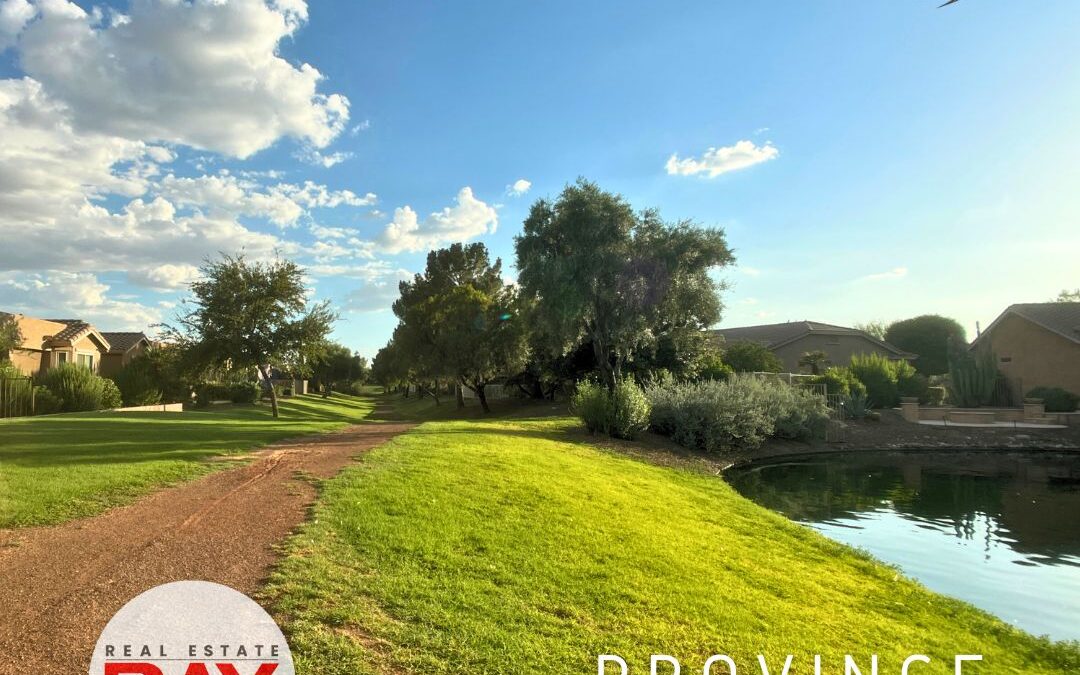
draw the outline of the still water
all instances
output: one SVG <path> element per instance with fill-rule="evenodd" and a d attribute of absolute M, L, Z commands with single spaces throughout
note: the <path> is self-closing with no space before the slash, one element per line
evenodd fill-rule
<path fill-rule="evenodd" d="M 844 543 L 863 548 L 880 559 L 895 564 L 931 589 L 972 603 L 1029 632 L 1059 640 L 1080 640 L 1080 455 L 995 452 L 963 453 L 874 451 L 773 461 L 730 471 L 727 480 L 745 496 Z"/>

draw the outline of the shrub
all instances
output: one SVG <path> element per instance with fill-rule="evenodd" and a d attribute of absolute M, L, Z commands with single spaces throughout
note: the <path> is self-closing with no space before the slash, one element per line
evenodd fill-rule
<path fill-rule="evenodd" d="M 827 368 L 824 373 L 813 378 L 811 382 L 817 384 L 825 384 L 827 388 L 827 393 L 831 395 L 850 396 L 856 393 L 866 394 L 866 388 L 847 367 L 834 367 Z"/>
<path fill-rule="evenodd" d="M 114 379 L 120 391 L 124 406 L 134 406 L 153 405 L 162 402 L 162 392 L 154 372 L 152 364 L 146 356 L 139 356 L 132 360 L 117 373 Z"/>
<path fill-rule="evenodd" d="M 64 412 L 93 411 L 108 407 L 119 407 L 122 398 L 116 385 L 110 380 L 96 375 L 88 369 L 74 364 L 66 363 L 48 369 L 42 379 L 42 383 L 61 401 L 60 410 Z"/>
<path fill-rule="evenodd" d="M 228 399 L 234 403 L 241 404 L 253 404 L 258 401 L 261 393 L 261 388 L 259 384 L 255 382 L 240 382 L 229 385 L 228 390 Z"/>
<path fill-rule="evenodd" d="M 892 362 L 881 354 L 861 354 L 853 356 L 849 367 L 852 373 L 865 387 L 870 407 L 895 407 L 899 402 L 899 395 L 896 372 Z"/>
<path fill-rule="evenodd" d="M 933 406 L 940 406 L 944 401 L 946 394 L 946 390 L 944 386 L 928 386 L 926 394 L 926 399 L 925 404 Z"/>
<path fill-rule="evenodd" d="M 735 373 L 734 369 L 728 364 L 724 362 L 719 354 L 711 354 L 702 360 L 701 366 L 697 374 L 697 380 L 727 380 Z"/>
<path fill-rule="evenodd" d="M 46 387 L 42 385 L 39 385 L 34 388 L 34 415 L 40 415 L 51 414 L 60 412 L 62 405 L 62 401 Z"/>
<path fill-rule="evenodd" d="M 594 382 L 584 381 L 578 384 L 570 403 L 572 412 L 580 418 L 590 433 L 608 433 L 611 406 L 609 394 L 605 387 Z"/>
<path fill-rule="evenodd" d="M 899 348 L 917 355 L 914 366 L 919 372 L 926 375 L 941 374 L 948 372 L 949 365 L 948 352 L 950 342 L 964 343 L 966 338 L 965 330 L 956 320 L 938 315 L 925 315 L 893 323 L 888 327 L 884 340 Z"/>
<path fill-rule="evenodd" d="M 770 436 L 804 439 L 820 434 L 828 419 L 824 399 L 786 384 L 737 374 L 727 382 L 674 383 L 648 388 L 646 395 L 652 406 L 650 425 L 657 432 L 672 437 L 678 444 L 709 452 L 719 452 L 739 448 L 757 448 Z"/>
<path fill-rule="evenodd" d="M 26 377 L 14 364 L 9 361 L 0 361 L 0 379 L 16 379 Z"/>
<path fill-rule="evenodd" d="M 929 382 L 927 377 L 918 373 L 913 372 L 909 375 L 902 375 L 898 376 L 897 388 L 900 397 L 911 397 L 918 398 L 920 403 L 925 404 L 929 402 L 928 396 Z"/>
<path fill-rule="evenodd" d="M 867 417 L 869 413 L 869 401 L 864 389 L 862 392 L 857 392 L 847 397 L 844 403 L 848 416 L 853 419 L 863 419 Z"/>
<path fill-rule="evenodd" d="M 950 352 L 949 395 L 951 402 L 955 405 L 963 407 L 977 407 L 989 403 L 993 395 L 998 375 L 995 355 L 987 350 L 971 353 L 961 345 L 953 345 Z"/>
<path fill-rule="evenodd" d="M 1058 387 L 1038 387 L 1029 391 L 1026 396 L 1028 398 L 1035 398 L 1042 399 L 1046 412 L 1072 412 L 1076 410 L 1080 404 L 1080 397 L 1073 393 Z"/>
<path fill-rule="evenodd" d="M 623 379 L 615 388 L 610 397 L 610 413 L 609 434 L 617 438 L 632 439 L 648 428 L 650 415 L 650 404 L 643 391 L 633 381 Z"/>
<path fill-rule="evenodd" d="M 741 341 L 730 343 L 723 348 L 723 361 L 729 365 L 735 372 L 782 372 L 783 364 L 775 354 L 762 345 L 754 342 Z"/>

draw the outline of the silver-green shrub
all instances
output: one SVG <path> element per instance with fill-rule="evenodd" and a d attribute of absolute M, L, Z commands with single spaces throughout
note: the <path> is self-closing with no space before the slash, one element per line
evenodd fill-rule
<path fill-rule="evenodd" d="M 614 392 L 609 392 L 604 386 L 588 381 L 579 383 L 571 400 L 571 411 L 583 421 L 590 433 L 601 433 L 618 438 L 632 439 L 649 427 L 650 413 L 650 404 L 644 393 L 633 381 L 624 380 L 615 386 Z"/>
<path fill-rule="evenodd" d="M 652 406 L 650 425 L 654 431 L 671 437 L 680 445 L 711 452 L 758 448 L 768 437 L 807 439 L 823 433 L 828 416 L 824 399 L 781 382 L 769 381 L 748 375 L 737 375 L 726 381 L 712 381 L 693 383 L 675 383 L 656 386 L 646 390 L 646 395 Z"/>

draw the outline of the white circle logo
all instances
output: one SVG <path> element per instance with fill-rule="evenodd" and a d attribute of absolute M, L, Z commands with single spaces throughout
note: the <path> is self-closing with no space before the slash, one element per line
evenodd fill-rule
<path fill-rule="evenodd" d="M 89 670 L 90 675 L 295 675 L 291 654 L 283 634 L 271 616 L 255 602 L 242 593 L 223 585 L 202 581 L 178 581 L 158 586 L 139 595 L 117 612 L 104 629 L 95 647 Z"/>

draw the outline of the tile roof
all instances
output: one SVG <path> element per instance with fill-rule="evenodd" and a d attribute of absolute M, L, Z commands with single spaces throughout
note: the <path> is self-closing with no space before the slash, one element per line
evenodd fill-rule
<path fill-rule="evenodd" d="M 812 333 L 832 335 L 852 335 L 864 338 L 899 356 L 910 357 L 914 355 L 904 351 L 865 332 L 857 329 L 812 321 L 796 321 L 775 324 L 715 329 L 713 333 L 724 338 L 727 342 L 736 342 L 743 341 L 756 342 L 771 349 L 776 348 Z"/>
<path fill-rule="evenodd" d="M 147 336 L 142 332 L 103 332 L 102 334 L 112 347 L 112 352 L 122 353 L 126 352 L 138 344 L 141 340 L 148 340 Z"/>
<path fill-rule="evenodd" d="M 1080 302 L 1048 302 L 1046 303 L 1026 303 L 1014 304 L 1010 306 L 982 332 L 975 342 L 988 333 L 1001 321 L 1010 314 L 1014 314 L 1074 342 L 1080 343 Z"/>
<path fill-rule="evenodd" d="M 76 319 L 48 319 L 48 321 L 55 323 L 63 324 L 67 327 L 62 329 L 57 333 L 53 335 L 53 339 L 64 340 L 75 340 L 94 329 L 89 323 Z"/>

